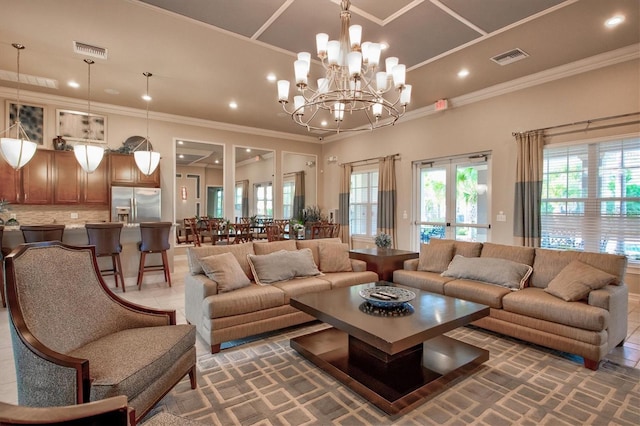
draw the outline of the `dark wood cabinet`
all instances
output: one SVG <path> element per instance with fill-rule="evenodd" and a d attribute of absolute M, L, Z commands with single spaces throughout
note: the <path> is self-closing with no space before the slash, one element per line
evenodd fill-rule
<path fill-rule="evenodd" d="M 54 151 L 54 204 L 108 204 L 109 200 L 108 187 L 108 157 L 105 156 L 96 170 L 92 173 L 88 173 L 84 172 L 77 161 L 73 152 L 65 151 Z"/>
<path fill-rule="evenodd" d="M 22 192 L 19 196 L 19 202 L 25 204 L 51 204 L 53 201 L 53 151 L 39 149 L 31 160 L 21 169 L 22 181 Z"/>
<path fill-rule="evenodd" d="M 0 199 L 4 199 L 10 203 L 15 203 L 19 202 L 20 184 L 20 171 L 15 170 L 2 158 L 0 158 Z"/>
<path fill-rule="evenodd" d="M 112 185 L 117 186 L 129 186 L 152 187 L 160 187 L 160 166 L 151 175 L 147 176 L 140 172 L 136 164 L 132 154 L 128 154 L 110 153 L 110 180 Z"/>

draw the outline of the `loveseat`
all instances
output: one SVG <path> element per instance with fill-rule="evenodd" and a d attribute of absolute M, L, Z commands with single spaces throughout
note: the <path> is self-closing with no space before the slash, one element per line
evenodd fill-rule
<path fill-rule="evenodd" d="M 189 272 L 185 278 L 185 314 L 188 322 L 195 325 L 198 333 L 211 347 L 212 354 L 220 351 L 221 343 L 311 321 L 313 317 L 294 308 L 289 305 L 289 297 L 336 288 L 378 281 L 377 273 L 366 271 L 366 262 L 349 258 L 348 247 L 337 238 L 310 240 L 293 240 L 269 242 L 251 242 L 234 245 L 214 245 L 188 248 L 187 253 Z"/>
<path fill-rule="evenodd" d="M 627 262 L 625 257 L 617 255 L 513 246 L 490 243 L 476 243 L 432 238 L 429 244 L 422 244 L 419 258 L 405 261 L 403 269 L 394 271 L 393 282 L 428 291 L 488 305 L 491 315 L 472 323 L 480 327 L 530 342 L 583 357 L 585 367 L 596 370 L 600 362 L 615 346 L 623 343 L 627 333 L 628 289 L 623 280 Z"/>

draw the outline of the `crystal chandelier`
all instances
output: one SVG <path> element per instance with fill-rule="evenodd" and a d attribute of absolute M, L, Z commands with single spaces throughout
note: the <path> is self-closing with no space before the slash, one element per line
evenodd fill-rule
<path fill-rule="evenodd" d="M 84 171 L 88 173 L 93 173 L 102 161 L 104 154 L 104 148 L 101 146 L 97 146 L 89 142 L 91 135 L 91 66 L 95 61 L 88 59 L 84 59 L 84 61 L 88 66 L 88 111 L 87 115 L 88 127 L 86 131 L 86 140 L 82 143 L 78 143 L 74 145 L 74 152 L 76 159 Z"/>
<path fill-rule="evenodd" d="M 284 109 L 296 123 L 307 128 L 307 130 L 340 132 L 369 130 L 392 125 L 404 114 L 411 95 L 411 85 L 405 84 L 406 65 L 398 64 L 397 57 L 388 57 L 385 61 L 385 72 L 379 69 L 381 44 L 371 42 L 361 42 L 362 26 L 350 24 L 349 0 L 342 0 L 340 40 L 329 40 L 329 36 L 323 32 L 316 35 L 317 52 L 327 75 L 317 80 L 317 85 L 315 89 L 308 84 L 311 56 L 308 52 L 298 53 L 298 59 L 294 62 L 295 82 L 298 93 L 293 99 L 293 109 L 288 111 L 290 81 L 278 80 L 278 99 Z"/>
<path fill-rule="evenodd" d="M 144 143 L 146 143 L 146 150 L 142 151 L 134 150 L 134 159 L 139 170 L 146 175 L 150 175 L 154 172 L 158 165 L 160 160 L 160 153 L 154 151 L 150 148 L 149 137 L 149 105 L 151 98 L 149 95 L 149 78 L 153 75 L 147 71 L 142 74 L 146 77 L 146 92 L 143 98 L 147 103 L 146 112 L 146 138 L 137 146 L 140 146 Z"/>
<path fill-rule="evenodd" d="M 15 122 L 1 134 L 7 134 L 7 137 L 0 138 L 0 151 L 5 160 L 15 169 L 18 170 L 31 160 L 35 154 L 37 146 L 34 142 L 30 141 L 20 121 L 20 51 L 26 48 L 24 45 L 15 43 L 11 45 L 17 50 L 17 91 L 16 114 Z M 15 138 L 10 136 L 15 129 Z"/>

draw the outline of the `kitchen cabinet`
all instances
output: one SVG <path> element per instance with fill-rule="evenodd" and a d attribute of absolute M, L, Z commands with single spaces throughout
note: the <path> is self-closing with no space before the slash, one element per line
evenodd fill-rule
<path fill-rule="evenodd" d="M 67 151 L 54 151 L 54 204 L 108 204 L 109 200 L 108 183 L 108 157 L 104 158 L 96 170 L 92 173 L 85 173 L 77 161 L 73 152 Z"/>
<path fill-rule="evenodd" d="M 160 166 L 151 175 L 147 176 L 140 172 L 136 164 L 132 154 L 128 154 L 110 153 L 110 177 L 111 185 L 116 186 L 156 187 L 160 187 Z"/>
<path fill-rule="evenodd" d="M 19 201 L 20 183 L 20 171 L 15 170 L 2 158 L 0 158 L 0 199 L 4 199 L 10 203 L 16 203 Z"/>
<path fill-rule="evenodd" d="M 51 204 L 53 201 L 53 151 L 38 149 L 32 159 L 21 169 L 22 183 L 22 191 L 19 195 L 19 202 L 23 204 Z"/>

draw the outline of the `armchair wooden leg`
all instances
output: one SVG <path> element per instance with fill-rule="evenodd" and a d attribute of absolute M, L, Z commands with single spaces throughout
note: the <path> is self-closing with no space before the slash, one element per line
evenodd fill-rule
<path fill-rule="evenodd" d="M 221 344 L 213 344 L 215 345 L 211 345 L 211 354 L 214 354 L 220 352 L 221 348 Z"/>
<path fill-rule="evenodd" d="M 599 362 L 597 361 L 585 358 L 584 359 L 584 367 L 591 370 L 595 371 L 598 370 L 599 364 Z"/>
<path fill-rule="evenodd" d="M 190 369 L 189 374 L 191 389 L 196 389 L 197 387 L 197 380 L 196 371 L 196 367 L 195 365 Z"/>

